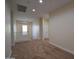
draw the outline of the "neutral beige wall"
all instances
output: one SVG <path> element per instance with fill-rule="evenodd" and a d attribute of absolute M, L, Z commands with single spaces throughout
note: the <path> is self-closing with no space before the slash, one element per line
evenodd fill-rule
<path fill-rule="evenodd" d="M 50 41 L 54 44 L 59 46 L 60 47 L 61 47 L 66 50 L 72 53 L 74 53 L 74 6 L 73 2 L 72 2 L 68 4 L 61 8 L 60 8 L 52 13 L 52 14 L 49 20 L 49 35 Z"/>
<path fill-rule="evenodd" d="M 40 19 L 39 23 L 40 21 L 40 39 L 44 39 L 42 40 L 47 39 L 48 39 L 48 26 L 49 20 L 49 16 L 50 15 L 46 14 L 44 15 L 41 17 L 40 17 L 39 21 Z"/>

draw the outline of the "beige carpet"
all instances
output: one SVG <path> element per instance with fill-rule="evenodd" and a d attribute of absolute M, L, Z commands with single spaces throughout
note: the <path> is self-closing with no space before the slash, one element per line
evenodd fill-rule
<path fill-rule="evenodd" d="M 44 40 L 32 40 L 34 41 L 29 41 L 17 43 L 16 42 L 15 47 L 12 48 L 13 54 L 12 52 L 12 57 L 15 57 L 15 59 L 74 59 L 74 56 L 73 55 L 58 48 L 48 43 L 48 41 Z"/>

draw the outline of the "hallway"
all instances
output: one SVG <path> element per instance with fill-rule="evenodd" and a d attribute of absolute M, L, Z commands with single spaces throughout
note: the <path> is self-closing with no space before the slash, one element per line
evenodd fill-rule
<path fill-rule="evenodd" d="M 20 42 L 15 44 L 15 47 L 13 47 L 12 51 L 13 49 L 12 57 L 15 57 L 15 59 L 74 59 L 73 55 L 58 48 L 50 44 L 49 43 L 47 40 L 34 40 L 32 41 Z"/>
<path fill-rule="evenodd" d="M 7 58 L 24 59 L 74 59 L 74 0 L 6 0 L 5 5 L 6 8 L 5 9 L 6 14 L 5 21 L 5 57 Z"/>

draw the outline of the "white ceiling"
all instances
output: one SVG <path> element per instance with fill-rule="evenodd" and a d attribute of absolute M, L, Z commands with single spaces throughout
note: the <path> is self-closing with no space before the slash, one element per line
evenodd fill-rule
<path fill-rule="evenodd" d="M 41 4 L 40 5 L 39 0 L 15 0 L 14 4 L 15 6 L 13 8 L 15 9 L 13 10 L 15 15 L 16 15 L 17 18 L 22 18 L 27 17 L 31 18 L 34 17 L 35 18 L 40 17 L 45 14 L 46 14 L 51 11 L 55 10 L 55 9 L 60 7 L 66 4 L 72 0 L 43 0 L 43 3 Z M 27 6 L 27 11 L 25 13 L 19 12 L 18 12 L 16 7 L 18 5 L 16 4 L 20 4 L 26 6 Z M 35 13 L 34 11 L 33 13 L 32 9 L 36 9 Z"/>

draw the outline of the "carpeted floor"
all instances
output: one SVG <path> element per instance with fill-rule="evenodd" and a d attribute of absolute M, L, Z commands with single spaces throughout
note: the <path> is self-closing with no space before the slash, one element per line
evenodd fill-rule
<path fill-rule="evenodd" d="M 16 42 L 15 47 L 12 48 L 12 57 L 15 57 L 15 59 L 74 59 L 74 56 L 73 55 L 58 48 L 48 43 L 48 41 L 44 40 L 32 40 L 34 41 L 29 41 L 17 43 Z"/>

